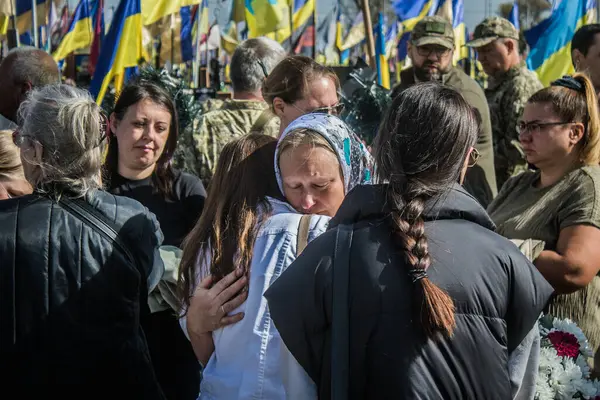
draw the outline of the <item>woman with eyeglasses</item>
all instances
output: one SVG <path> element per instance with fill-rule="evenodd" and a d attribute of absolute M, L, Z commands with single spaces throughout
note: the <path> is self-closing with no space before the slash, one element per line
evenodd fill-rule
<path fill-rule="evenodd" d="M 21 161 L 19 148 L 13 142 L 13 131 L 5 130 L 7 131 L 0 131 L 0 200 L 26 195 L 32 193 L 32 188 L 25 178 Z"/>
<path fill-rule="evenodd" d="M 15 142 L 19 148 L 25 176 L 34 188 L 33 194 L 0 201 L 0 371 L 4 390 L 13 391 L 21 398 L 35 398 L 42 395 L 65 398 L 115 398 L 115 393 L 124 398 L 165 399 L 155 375 L 140 320 L 147 311 L 148 295 L 156 286 L 164 270 L 158 250 L 163 236 L 154 215 L 137 201 L 102 191 L 101 172 L 106 120 L 99 107 L 87 92 L 67 85 L 51 85 L 32 91 L 19 110 L 20 127 L 15 134 Z"/>
<path fill-rule="evenodd" d="M 528 100 L 518 126 L 520 142 L 528 162 L 536 167 L 537 171 L 528 171 L 507 181 L 498 196 L 488 209 L 489 214 L 497 226 L 497 232 L 524 247 L 533 249 L 530 256 L 537 268 L 554 288 L 556 296 L 547 311 L 558 318 L 571 318 L 582 328 L 590 342 L 593 352 L 597 351 L 600 344 L 600 279 L 597 275 L 600 270 L 600 165 L 600 124 L 598 110 L 598 100 L 592 83 L 586 75 L 577 74 L 572 77 L 567 76 L 552 83 L 550 87 L 540 90 Z"/>
<path fill-rule="evenodd" d="M 338 116 L 343 112 L 343 105 L 338 97 L 340 85 L 337 75 L 331 70 L 308 57 L 295 55 L 286 57 L 275 67 L 267 77 L 262 89 L 263 97 L 267 103 L 271 106 L 272 110 L 280 119 L 280 135 L 290 123 L 302 115 L 310 113 L 323 113 Z"/>
<path fill-rule="evenodd" d="M 118 98 L 110 120 L 111 133 L 107 157 L 105 178 L 111 193 L 135 199 L 155 214 L 164 235 L 164 245 L 180 247 L 185 236 L 191 231 L 202 212 L 206 195 L 203 184 L 198 177 L 176 170 L 172 166 L 172 159 L 177 142 L 179 128 L 176 108 L 168 93 L 156 84 L 135 81 L 123 89 Z M 198 393 L 200 378 L 193 350 L 179 327 L 175 310 L 156 292 L 151 295 L 151 314 L 143 323 L 157 377 L 168 399 L 195 399 Z M 168 270 L 163 283 L 175 287 L 177 272 Z"/>

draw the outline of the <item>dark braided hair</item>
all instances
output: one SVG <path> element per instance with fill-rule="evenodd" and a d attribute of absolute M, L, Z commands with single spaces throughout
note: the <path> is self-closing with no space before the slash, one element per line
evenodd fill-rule
<path fill-rule="evenodd" d="M 428 201 L 442 196 L 462 178 L 466 159 L 470 150 L 476 143 L 478 131 L 477 121 L 473 110 L 459 93 L 450 88 L 434 82 L 415 85 L 399 94 L 394 100 L 380 128 L 375 145 L 376 171 L 380 181 L 388 181 L 387 200 L 391 207 L 391 222 L 396 241 L 403 254 L 407 269 L 406 273 L 413 282 L 414 324 L 425 333 L 427 337 L 434 338 L 438 335 L 451 336 L 455 326 L 454 305 L 448 294 L 433 283 L 428 277 L 426 271 L 431 264 L 423 214 Z"/>

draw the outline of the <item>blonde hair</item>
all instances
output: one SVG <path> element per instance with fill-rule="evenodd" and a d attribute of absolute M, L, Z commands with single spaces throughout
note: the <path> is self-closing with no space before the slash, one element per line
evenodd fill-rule
<path fill-rule="evenodd" d="M 25 179 L 22 165 L 20 157 L 20 151 L 18 147 L 14 145 L 12 137 L 13 131 L 8 130 L 0 131 L 0 181 L 6 181 L 18 179 Z"/>
<path fill-rule="evenodd" d="M 32 91 L 19 110 L 21 125 L 19 133 L 32 138 L 43 146 L 43 155 L 39 166 L 43 172 L 39 182 L 31 182 L 39 190 L 60 196 L 63 191 L 74 197 L 83 197 L 87 192 L 101 187 L 101 171 L 104 142 L 103 137 L 106 127 L 100 108 L 86 91 L 66 85 L 49 85 Z"/>
<path fill-rule="evenodd" d="M 584 124 L 585 128 L 585 132 L 584 137 L 581 142 L 580 157 L 581 161 L 587 165 L 598 165 L 600 162 L 600 118 L 598 108 L 598 98 L 596 94 L 594 86 L 588 76 L 582 73 L 577 73 L 572 77 L 584 86 L 584 93 L 573 89 L 561 86 L 551 86 L 543 89 L 534 94 L 527 102 L 531 104 L 536 103 L 547 103 L 551 104 L 555 112 L 563 121 L 570 122 L 579 122 Z"/>

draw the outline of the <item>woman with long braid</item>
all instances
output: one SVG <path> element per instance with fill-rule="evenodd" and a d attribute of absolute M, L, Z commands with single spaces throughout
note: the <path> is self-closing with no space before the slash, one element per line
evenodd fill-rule
<path fill-rule="evenodd" d="M 436 83 L 414 85 L 397 97 L 382 124 L 375 144 L 376 174 L 382 184 L 358 187 L 348 194 L 326 233 L 313 241 L 296 261 L 274 282 L 266 293 L 272 318 L 287 347 L 316 383 L 321 400 L 331 398 L 332 389 L 346 392 L 349 399 L 502 399 L 533 397 L 535 385 L 530 378 L 536 376 L 536 321 L 552 293 L 550 285 L 510 241 L 494 233 L 494 225 L 478 202 L 461 187 L 467 168 L 477 160 L 473 150 L 479 129 L 475 113 L 458 92 Z M 340 366 L 340 352 L 332 357 L 332 345 L 338 352 L 337 337 L 332 339 L 332 329 L 339 333 L 340 325 L 331 324 L 342 313 L 347 313 L 348 346 L 339 351 L 348 355 L 348 363 Z M 337 273 L 348 270 L 347 301 L 337 281 Z M 332 380 L 332 375 L 338 378 L 346 367 L 346 380 Z M 340 297 L 344 298 L 344 307 L 333 307 Z"/>

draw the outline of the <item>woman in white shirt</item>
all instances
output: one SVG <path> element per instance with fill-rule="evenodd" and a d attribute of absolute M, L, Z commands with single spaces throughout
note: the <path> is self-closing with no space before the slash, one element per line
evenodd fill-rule
<path fill-rule="evenodd" d="M 316 398 L 315 388 L 311 380 L 285 347 L 271 319 L 263 293 L 296 257 L 304 245 L 325 231 L 329 220 L 340 206 L 346 193 L 358 184 L 369 182 L 371 175 L 371 157 L 345 124 L 337 118 L 326 114 L 309 114 L 298 119 L 287 128 L 277 145 L 262 135 L 251 135 L 232 142 L 224 148 L 211 186 L 203 215 L 185 243 L 180 275 L 181 300 L 187 312 L 180 322 L 189 335 L 199 360 L 205 365 L 200 399 L 240 399 L 299 399 Z M 244 314 L 239 323 L 215 330 L 207 327 L 205 322 L 221 312 L 223 317 L 228 311 L 221 307 L 214 313 L 204 314 L 194 302 L 206 300 L 203 296 L 188 298 L 196 290 L 220 290 L 221 286 L 211 284 L 233 272 L 241 274 L 240 284 L 248 286 L 248 291 L 239 298 L 246 301 L 232 312 Z M 320 214 L 303 218 L 301 214 Z M 282 192 L 290 204 L 283 201 Z"/>

